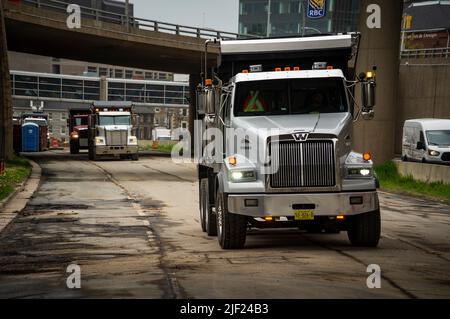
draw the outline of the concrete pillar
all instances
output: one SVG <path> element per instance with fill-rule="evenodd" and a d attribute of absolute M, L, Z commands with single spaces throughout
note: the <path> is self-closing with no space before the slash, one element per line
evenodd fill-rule
<path fill-rule="evenodd" d="M 359 120 L 356 124 L 354 130 L 354 146 L 356 151 L 363 152 L 368 151 L 372 153 L 375 163 L 381 163 L 393 158 L 395 143 L 395 127 L 396 115 L 399 111 L 398 102 L 399 56 L 400 32 L 403 3 L 403 0 L 362 0 L 359 27 L 362 36 L 357 68 L 357 73 L 369 70 L 375 65 L 377 66 L 377 88 L 375 114 L 375 118 L 370 121 Z M 368 28 L 367 19 L 371 13 L 366 12 L 369 5 L 378 5 L 381 9 L 381 28 Z M 359 87 L 357 87 L 356 97 L 357 102 L 361 101 Z"/>
<path fill-rule="evenodd" d="M 108 84 L 106 76 L 101 76 L 100 79 L 100 92 L 99 96 L 101 101 L 107 101 L 108 99 Z"/>
<path fill-rule="evenodd" d="M 9 68 L 8 60 L 7 47 L 6 34 L 2 1 L 0 0 L 0 160 L 5 159 L 5 160 L 12 159 L 13 153 L 12 116 L 12 103 L 11 88 Z"/>

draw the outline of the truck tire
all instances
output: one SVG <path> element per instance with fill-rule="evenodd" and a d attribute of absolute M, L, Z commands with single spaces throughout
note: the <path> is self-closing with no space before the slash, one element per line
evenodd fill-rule
<path fill-rule="evenodd" d="M 93 161 L 97 161 L 98 159 L 98 157 L 95 153 L 95 149 L 94 149 L 91 147 L 90 146 L 88 153 L 89 160 Z"/>
<path fill-rule="evenodd" d="M 216 198 L 217 231 L 218 235 L 218 240 L 220 245 L 222 249 L 240 249 L 244 247 L 246 239 L 248 221 L 246 216 L 235 214 L 228 212 L 227 206 L 227 202 L 224 194 L 218 191 Z"/>
<path fill-rule="evenodd" d="M 78 145 L 75 145 L 77 144 L 71 142 L 70 145 L 70 154 L 79 154 L 79 149 Z"/>
<path fill-rule="evenodd" d="M 381 224 L 380 209 L 372 212 L 352 216 L 350 220 L 349 219 L 348 237 L 353 246 L 372 247 L 377 247 L 380 238 L 381 228 Z"/>
<path fill-rule="evenodd" d="M 204 208 L 205 224 L 206 232 L 208 236 L 217 236 L 217 222 L 216 215 L 213 211 L 210 202 L 210 198 L 209 179 L 207 178 L 205 179 L 205 183 L 204 204 L 205 202 Z"/>
<path fill-rule="evenodd" d="M 205 213 L 205 208 L 204 208 L 206 204 L 205 201 L 205 191 L 206 179 L 201 179 L 199 182 L 199 208 L 200 222 L 201 228 L 203 232 L 206 232 Z"/>
<path fill-rule="evenodd" d="M 131 157 L 132 161 L 138 161 L 139 159 L 139 155 L 137 152 L 136 154 L 132 154 Z"/>

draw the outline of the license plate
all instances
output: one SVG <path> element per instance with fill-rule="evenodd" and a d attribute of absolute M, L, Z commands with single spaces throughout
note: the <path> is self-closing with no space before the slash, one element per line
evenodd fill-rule
<path fill-rule="evenodd" d="M 294 219 L 297 220 L 314 220 L 314 210 L 310 209 L 301 209 L 299 210 L 294 210 Z"/>

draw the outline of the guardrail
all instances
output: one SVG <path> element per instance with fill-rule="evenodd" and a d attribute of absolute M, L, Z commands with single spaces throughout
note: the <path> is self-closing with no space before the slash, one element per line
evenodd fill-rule
<path fill-rule="evenodd" d="M 112 12 L 104 11 L 99 9 L 80 6 L 82 18 L 88 18 L 97 21 L 119 24 L 127 26 L 127 31 L 131 31 L 132 28 L 151 31 L 167 33 L 177 35 L 193 36 L 199 38 L 237 39 L 238 38 L 257 38 L 260 36 L 250 35 L 244 35 L 232 32 L 213 30 L 215 29 L 193 27 L 169 23 L 130 16 Z M 56 0 L 23 0 L 22 3 L 40 8 L 66 13 L 68 3 Z"/>
<path fill-rule="evenodd" d="M 420 49 L 416 49 L 402 50 L 400 54 L 402 59 L 403 58 L 446 58 L 450 57 L 450 47 L 446 47 L 448 48 L 440 48 Z"/>

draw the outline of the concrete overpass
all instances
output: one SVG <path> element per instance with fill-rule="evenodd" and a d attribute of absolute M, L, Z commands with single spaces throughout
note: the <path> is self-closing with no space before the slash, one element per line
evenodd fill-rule
<path fill-rule="evenodd" d="M 204 47 L 205 38 L 236 38 L 237 34 L 223 32 L 207 29 L 194 28 L 133 17 L 129 18 L 123 15 L 82 7 L 81 29 L 68 29 L 66 22 L 69 15 L 66 11 L 67 3 L 54 0 L 23 0 L 18 3 L 3 0 L 4 14 L 8 47 L 9 50 L 83 61 L 179 73 L 192 74 L 200 72 L 201 60 L 201 53 Z M 211 64 L 215 63 L 218 52 L 218 48 L 212 48 L 208 59 Z"/>

